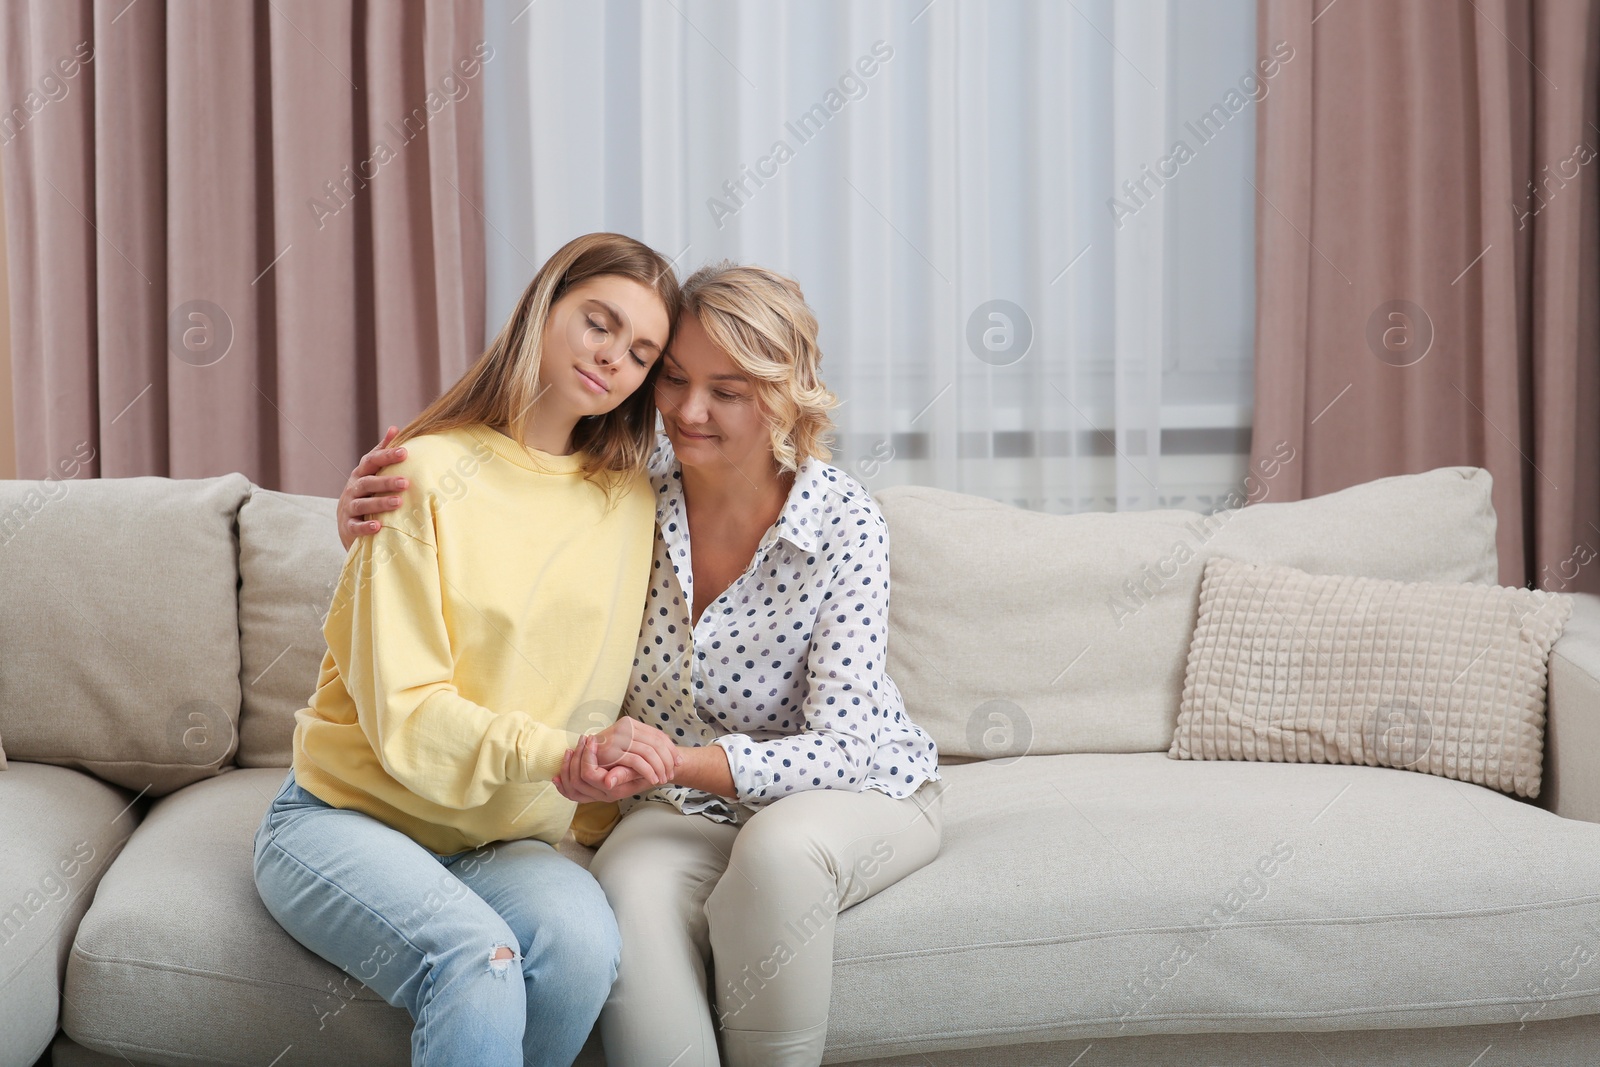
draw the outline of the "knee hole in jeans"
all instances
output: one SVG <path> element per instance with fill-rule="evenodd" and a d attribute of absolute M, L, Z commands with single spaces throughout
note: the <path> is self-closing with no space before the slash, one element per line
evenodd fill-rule
<path fill-rule="evenodd" d="M 504 976 L 510 972 L 513 962 L 520 959 L 515 950 L 509 946 L 502 944 L 493 945 L 488 962 L 488 968 L 491 974 Z"/>

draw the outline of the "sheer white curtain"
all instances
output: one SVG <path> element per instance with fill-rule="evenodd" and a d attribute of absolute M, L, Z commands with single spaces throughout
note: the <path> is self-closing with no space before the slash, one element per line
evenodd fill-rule
<path fill-rule="evenodd" d="M 486 0 L 486 31 L 497 57 L 485 66 L 489 327 L 495 331 L 539 262 L 572 236 L 598 228 L 626 232 L 676 258 L 682 274 L 717 258 L 764 264 L 797 277 L 822 323 L 825 379 L 840 398 L 834 461 L 873 489 L 904 482 L 933 485 L 1051 511 L 1212 506 L 1242 478 L 1248 450 L 1253 272 L 1253 101 L 1227 93 L 1256 70 L 1254 0 L 893 0 L 867 3 L 838 0 Z M 1211 125 L 1188 129 L 1215 104 Z M 1170 162 L 1180 139 L 1191 158 Z"/>

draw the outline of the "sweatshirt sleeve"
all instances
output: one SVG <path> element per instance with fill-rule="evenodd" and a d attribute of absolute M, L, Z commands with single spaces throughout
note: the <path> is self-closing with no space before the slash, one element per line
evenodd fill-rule
<path fill-rule="evenodd" d="M 577 735 L 545 725 L 521 709 L 489 709 L 462 697 L 453 682 L 454 664 L 442 593 L 444 581 L 434 545 L 387 523 L 376 535 L 360 538 L 347 561 L 324 631 L 356 710 L 358 722 L 383 768 L 392 777 L 424 800 L 453 810 L 484 805 L 501 785 L 549 781 L 559 770 L 564 752 L 578 741 Z"/>
<path fill-rule="evenodd" d="M 588 802 L 578 804 L 571 826 L 575 840 L 580 844 L 592 848 L 597 847 L 608 837 L 620 818 L 620 807 L 614 802 Z"/>

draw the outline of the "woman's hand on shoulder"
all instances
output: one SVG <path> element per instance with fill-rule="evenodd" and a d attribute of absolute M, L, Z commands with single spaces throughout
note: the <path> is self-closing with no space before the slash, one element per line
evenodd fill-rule
<path fill-rule="evenodd" d="M 654 784 L 638 772 L 623 766 L 605 767 L 598 762 L 597 753 L 600 746 L 596 735 L 586 735 L 575 748 L 567 750 L 561 772 L 554 778 L 553 783 L 562 796 L 577 803 L 600 802 L 614 802 L 647 790 Z"/>
<path fill-rule="evenodd" d="M 405 447 L 390 448 L 389 444 L 399 431 L 391 425 L 379 444 L 365 454 L 350 476 L 338 501 L 337 522 L 341 542 L 347 550 L 358 536 L 375 534 L 383 525 L 372 516 L 399 509 L 401 505 L 400 497 L 384 495 L 402 491 L 409 485 L 405 477 L 385 477 L 380 474 L 387 467 L 404 459 L 406 455 Z"/>

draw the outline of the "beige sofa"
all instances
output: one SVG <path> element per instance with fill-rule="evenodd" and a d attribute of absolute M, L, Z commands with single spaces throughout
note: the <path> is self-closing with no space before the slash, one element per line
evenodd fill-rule
<path fill-rule="evenodd" d="M 1182 761 L 1167 758 L 1204 556 L 1217 554 L 1376 577 L 1486 582 L 1496 575 L 1488 474 L 1450 467 L 1296 503 L 1261 503 L 1203 518 L 1187 511 L 1047 517 L 940 490 L 903 488 L 879 493 L 892 533 L 893 599 L 890 665 L 913 714 L 938 737 L 948 784 L 944 850 L 932 865 L 840 917 L 827 1062 L 925 1065 L 1596 1065 L 1600 1055 L 1600 599 L 1583 597 L 1552 658 L 1545 786 L 1536 804 L 1449 779 L 1378 767 Z M 0 738 L 10 758 L 0 795 L 0 1064 L 405 1064 L 410 1018 L 286 936 L 258 901 L 251 874 L 252 835 L 287 766 L 293 713 L 310 692 L 321 653 L 320 620 L 342 558 L 331 524 L 333 501 L 269 493 L 235 476 L 197 481 L 146 479 L 0 485 Z M 1270 500 L 1270 482 L 1258 477 L 1247 495 Z"/>

